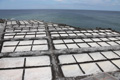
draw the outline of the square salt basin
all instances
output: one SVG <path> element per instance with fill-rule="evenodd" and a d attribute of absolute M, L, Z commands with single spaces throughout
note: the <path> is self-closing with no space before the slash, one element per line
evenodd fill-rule
<path fill-rule="evenodd" d="M 86 53 L 84 54 L 77 54 L 73 56 L 76 58 L 77 62 L 81 62 L 92 61 L 92 60 L 88 54 Z"/>
<path fill-rule="evenodd" d="M 92 40 L 97 42 L 98 41 L 102 41 L 98 38 L 92 38 Z"/>
<path fill-rule="evenodd" d="M 48 50 L 48 45 L 33 45 L 32 49 L 33 51 L 36 50 Z"/>
<path fill-rule="evenodd" d="M 15 47 L 2 47 L 1 53 L 2 51 L 3 53 L 6 52 L 14 52 Z"/>
<path fill-rule="evenodd" d="M 47 40 L 34 40 L 34 43 L 32 44 L 47 44 Z"/>
<path fill-rule="evenodd" d="M 86 42 L 94 42 L 90 39 L 82 39 Z"/>
<path fill-rule="evenodd" d="M 32 40 L 28 40 L 30 41 L 20 41 L 19 45 L 31 45 L 32 44 Z"/>
<path fill-rule="evenodd" d="M 79 42 L 85 42 L 81 39 L 73 39 L 76 43 Z"/>
<path fill-rule="evenodd" d="M 120 68 L 120 60 L 112 60 L 112 62 Z"/>
<path fill-rule="evenodd" d="M 87 43 L 92 47 L 101 47 L 96 43 Z"/>
<path fill-rule="evenodd" d="M 99 38 L 103 41 L 109 41 L 109 39 L 107 38 Z"/>
<path fill-rule="evenodd" d="M 68 48 L 80 48 L 75 44 L 66 44 Z"/>
<path fill-rule="evenodd" d="M 117 67 L 114 66 L 111 62 L 107 61 L 102 61 L 104 62 L 99 62 L 97 63 L 101 68 L 104 72 L 108 72 L 117 71 L 118 70 Z"/>
<path fill-rule="evenodd" d="M 114 53 L 112 51 L 109 51 L 105 52 L 100 52 L 109 59 L 115 58 L 119 58 L 119 56 L 118 56 Z"/>
<path fill-rule="evenodd" d="M 101 71 L 98 66 L 94 63 L 88 63 L 84 64 L 80 64 L 81 67 L 85 73 L 86 74 L 94 74 L 102 72 Z"/>
<path fill-rule="evenodd" d="M 78 44 L 81 48 L 85 48 L 90 47 L 88 44 L 84 43 L 78 43 Z"/>
<path fill-rule="evenodd" d="M 25 69 L 25 71 L 24 80 L 52 80 L 52 72 L 50 67 L 40 67 L 42 68 L 37 68 Z"/>
<path fill-rule="evenodd" d="M 66 49 L 67 48 L 65 44 L 61 44 L 57 45 L 54 45 L 56 49 Z"/>
<path fill-rule="evenodd" d="M 115 42 L 111 42 L 113 41 L 109 42 L 106 43 L 108 43 L 112 46 L 117 46 L 120 45 Z"/>
<path fill-rule="evenodd" d="M 94 60 L 100 60 L 107 59 L 102 55 L 100 53 L 100 52 L 97 52 L 93 53 L 89 53 Z"/>
<path fill-rule="evenodd" d="M 15 52 L 20 51 L 30 51 L 31 50 L 31 46 L 17 46 L 16 50 L 15 51 Z"/>
<path fill-rule="evenodd" d="M 74 43 L 72 39 L 64 39 L 63 41 L 66 43 Z"/>
<path fill-rule="evenodd" d="M 36 57 L 26 57 L 26 66 L 41 66 L 50 65 L 50 60 L 49 56 L 38 56 Z"/>
<path fill-rule="evenodd" d="M 64 64 L 71 63 L 76 63 L 76 62 L 72 55 L 61 55 L 57 58 L 59 58 L 60 64 Z"/>
<path fill-rule="evenodd" d="M 83 75 L 83 74 L 78 65 L 65 65 L 67 66 L 62 66 L 61 68 L 63 73 L 65 77 L 75 77 Z"/>
<path fill-rule="evenodd" d="M 64 43 L 63 40 L 53 40 L 54 45 L 55 44 Z"/>
<path fill-rule="evenodd" d="M 14 69 L 10 70 L 0 70 L 0 80 L 22 80 L 23 70 L 21 69 Z"/>
<path fill-rule="evenodd" d="M 24 63 L 24 58 L 1 58 L 0 61 L 0 68 L 10 68 L 23 67 Z"/>
<path fill-rule="evenodd" d="M 114 51 L 114 52 L 120 56 L 120 51 Z"/>
<path fill-rule="evenodd" d="M 105 42 L 98 42 L 98 44 L 100 44 L 102 46 L 111 46 Z"/>

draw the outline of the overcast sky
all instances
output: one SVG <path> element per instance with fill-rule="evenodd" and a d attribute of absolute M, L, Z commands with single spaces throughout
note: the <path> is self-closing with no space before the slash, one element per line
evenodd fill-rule
<path fill-rule="evenodd" d="M 0 9 L 76 9 L 91 10 L 111 10 L 120 11 L 120 0 L 0 0 Z"/>

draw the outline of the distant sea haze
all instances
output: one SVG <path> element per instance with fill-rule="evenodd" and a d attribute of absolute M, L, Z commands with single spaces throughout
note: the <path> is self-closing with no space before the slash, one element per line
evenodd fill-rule
<path fill-rule="evenodd" d="M 32 19 L 43 20 L 49 22 L 61 23 L 71 25 L 76 27 L 87 28 L 91 28 L 93 29 L 97 27 L 106 28 L 111 28 L 115 30 L 120 31 L 120 12 L 118 11 L 101 11 L 85 10 L 51 10 L 43 9 L 41 10 L 0 10 L 0 18 L 7 19 L 24 20 L 28 20 Z"/>

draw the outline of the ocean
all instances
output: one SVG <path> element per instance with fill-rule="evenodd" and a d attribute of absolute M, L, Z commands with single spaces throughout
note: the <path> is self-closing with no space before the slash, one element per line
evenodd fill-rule
<path fill-rule="evenodd" d="M 61 23 L 77 27 L 86 28 L 91 28 L 93 29 L 97 27 L 106 28 L 112 28 L 114 30 L 120 31 L 120 11 L 106 11 L 84 10 L 56 10 L 48 9 L 50 10 L 44 9 L 40 9 L 42 10 L 0 10 L 0 18 L 7 19 L 24 20 L 28 20 L 32 19 L 43 20 L 49 22 Z"/>

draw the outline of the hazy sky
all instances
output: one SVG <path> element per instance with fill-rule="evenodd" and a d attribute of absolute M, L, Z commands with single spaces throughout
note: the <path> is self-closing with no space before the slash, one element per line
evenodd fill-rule
<path fill-rule="evenodd" d="M 81 9 L 85 10 L 83 9 L 92 10 L 115 10 L 120 11 L 120 0 L 0 0 L 0 9 Z"/>

